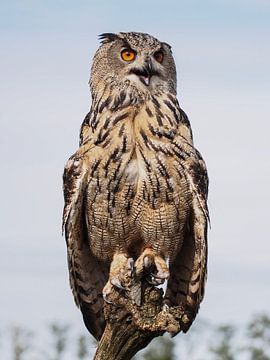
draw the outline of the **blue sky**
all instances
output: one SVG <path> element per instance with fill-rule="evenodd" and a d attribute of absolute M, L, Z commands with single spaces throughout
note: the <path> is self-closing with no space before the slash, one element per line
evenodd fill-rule
<path fill-rule="evenodd" d="M 199 315 L 213 322 L 233 321 L 242 324 L 254 313 L 269 309 L 270 290 L 269 285 L 270 264 L 269 213 L 268 204 L 270 199 L 269 188 L 270 178 L 269 155 L 270 51 L 269 47 L 270 29 L 270 1 L 217 0 L 197 1 L 137 1 L 133 3 L 125 1 L 65 1 L 13 0 L 1 2 L 0 26 L 1 30 L 0 140 L 2 158 L 1 185 L 1 259 L 0 263 L 1 291 L 0 317 L 3 325 L 17 323 L 34 328 L 57 318 L 69 322 L 83 330 L 81 318 L 75 307 L 68 284 L 64 238 L 61 238 L 62 186 L 62 169 L 67 159 L 77 148 L 80 125 L 90 106 L 88 82 L 91 59 L 98 45 L 98 33 L 136 30 L 149 33 L 172 45 L 178 72 L 178 95 L 180 103 L 189 116 L 194 132 L 195 143 L 207 161 L 210 179 L 210 193 L 209 202 L 212 220 L 212 228 L 209 234 L 209 276 L 205 298 Z"/>

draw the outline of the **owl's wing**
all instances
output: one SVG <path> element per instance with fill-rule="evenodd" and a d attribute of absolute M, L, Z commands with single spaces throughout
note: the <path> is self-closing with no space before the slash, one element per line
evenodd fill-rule
<path fill-rule="evenodd" d="M 85 163 L 84 155 L 80 155 L 77 153 L 70 158 L 65 168 L 63 178 L 63 184 L 65 204 L 63 215 L 63 228 L 66 240 L 69 271 L 70 283 L 76 304 L 82 311 L 84 321 L 86 326 L 92 335 L 97 339 L 101 338 L 105 325 L 104 318 L 102 309 L 103 305 L 102 290 L 108 278 L 108 266 L 96 260 L 92 254 L 90 248 L 90 240 L 86 230 L 84 204 L 85 191 L 87 184 L 87 167 Z"/>
<path fill-rule="evenodd" d="M 207 227 L 209 218 L 207 204 L 208 182 L 208 178 L 205 164 L 199 153 L 194 148 L 195 154 L 185 167 L 185 175 L 192 194 L 192 201 L 191 212 L 188 223 L 186 225 L 185 234 L 182 246 L 174 260 L 170 266 L 170 276 L 165 297 L 167 303 L 171 306 L 181 306 L 188 316 L 188 323 L 183 325 L 183 331 L 187 332 L 195 318 L 204 295 L 204 289 L 207 273 Z"/>

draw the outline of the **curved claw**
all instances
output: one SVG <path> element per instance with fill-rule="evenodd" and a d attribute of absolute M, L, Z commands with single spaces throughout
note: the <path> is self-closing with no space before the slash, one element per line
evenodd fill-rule
<path fill-rule="evenodd" d="M 146 279 L 149 284 L 154 286 L 158 285 L 153 279 L 153 277 L 147 276 Z"/>
<path fill-rule="evenodd" d="M 169 307 L 166 303 L 164 305 L 163 303 L 162 311 L 164 312 L 168 312 L 170 308 Z"/>
<path fill-rule="evenodd" d="M 121 290 L 126 290 L 123 286 L 118 278 L 112 278 L 110 281 L 112 285 L 116 287 Z"/>
<path fill-rule="evenodd" d="M 144 268 L 148 269 L 149 268 L 153 265 L 154 260 L 147 255 L 147 257 L 146 255 L 143 259 L 143 262 Z"/>
<path fill-rule="evenodd" d="M 120 308 L 124 305 L 117 304 L 109 300 L 108 301 L 107 294 L 103 294 L 103 300 L 107 303 L 116 307 Z"/>
<path fill-rule="evenodd" d="M 127 263 L 127 267 L 129 271 L 130 269 L 130 276 L 131 276 L 134 270 L 134 265 L 135 263 L 133 258 L 128 258 Z"/>
<path fill-rule="evenodd" d="M 163 280 L 164 282 L 167 278 L 168 280 L 169 274 L 169 272 L 163 272 L 163 273 L 162 275 L 158 273 L 157 274 L 151 273 L 150 275 L 154 277 L 156 279 Z"/>
<path fill-rule="evenodd" d="M 103 300 L 107 303 L 113 305 L 117 305 L 115 304 L 111 301 L 107 299 L 107 294 L 104 294 L 103 292 Z"/>
<path fill-rule="evenodd" d="M 150 278 L 147 279 L 149 283 L 155 285 L 159 285 L 165 282 L 169 277 L 169 269 L 165 259 L 161 256 L 154 253 L 154 251 L 150 248 L 146 248 L 136 261 L 135 266 L 137 278 L 141 278 L 145 275 L 148 275 Z"/>
<path fill-rule="evenodd" d="M 152 285 L 157 286 L 155 285 L 160 285 L 164 283 L 166 279 L 161 278 L 157 277 L 153 274 L 150 274 L 150 275 L 146 277 L 147 282 Z"/>

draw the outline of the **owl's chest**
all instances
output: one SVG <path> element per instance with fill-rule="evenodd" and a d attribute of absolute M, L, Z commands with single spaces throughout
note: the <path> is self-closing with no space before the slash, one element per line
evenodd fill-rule
<path fill-rule="evenodd" d="M 164 253 L 169 253 L 170 238 L 177 239 L 177 243 L 181 241 L 190 205 L 190 194 L 184 177 L 178 163 L 177 157 L 173 156 L 173 146 L 169 141 L 165 142 L 147 135 L 145 127 L 125 124 L 119 137 L 119 131 L 110 138 L 108 136 L 109 145 L 104 148 L 100 146 L 93 148 L 89 173 L 89 178 L 86 199 L 86 220 L 88 229 L 91 234 L 93 251 L 97 255 L 105 251 L 109 253 L 116 246 L 128 247 L 136 241 L 156 247 L 160 242 L 169 247 Z"/>
<path fill-rule="evenodd" d="M 93 147 L 89 156 L 89 176 L 85 202 L 87 227 L 91 236 L 92 251 L 97 255 L 104 252 L 109 253 L 116 246 L 128 247 L 135 242 L 139 241 L 143 244 L 150 244 L 154 247 L 161 243 L 169 247 L 164 253 L 169 252 L 170 239 L 175 239 L 176 243 L 181 241 L 191 202 L 191 195 L 186 180 L 181 151 L 180 138 L 176 139 L 177 135 L 176 113 L 172 110 L 168 111 L 168 106 L 165 102 L 148 102 L 138 111 L 131 109 L 124 108 L 119 112 L 115 112 L 112 117 L 101 116 L 97 121 L 97 128 L 93 127 L 92 141 Z"/>
<path fill-rule="evenodd" d="M 190 204 L 189 195 L 185 182 L 181 184 L 181 180 L 173 171 L 173 164 L 155 155 L 149 156 L 146 164 L 144 158 L 136 155 L 136 151 L 128 155 L 126 154 L 122 160 L 116 159 L 106 171 L 106 161 L 99 164 L 101 171 L 96 173 L 89 181 L 86 203 L 86 220 L 88 229 L 91 235 L 92 250 L 98 257 L 105 252 L 109 254 L 117 247 L 128 248 L 139 241 L 140 246 L 150 245 L 157 250 L 169 255 L 172 250 L 170 239 L 174 239 L 176 244 L 182 241 L 183 231 L 189 211 Z"/>
<path fill-rule="evenodd" d="M 184 175 L 181 177 L 181 169 L 176 169 L 178 165 L 175 159 L 160 153 L 143 149 L 140 145 L 134 142 L 130 151 L 123 154 L 116 155 L 117 151 L 113 149 L 108 155 L 104 152 L 95 159 L 91 168 L 87 194 L 88 198 L 89 213 L 93 214 L 102 223 L 114 223 L 121 222 L 135 220 L 142 218 L 144 211 L 159 211 L 159 209 L 172 206 L 177 207 L 177 205 L 183 198 L 188 204 L 189 190 Z"/>
<path fill-rule="evenodd" d="M 110 130 L 103 143 L 93 149 L 93 162 L 91 166 L 89 183 L 91 196 L 94 200 L 107 209 L 110 215 L 119 212 L 128 214 L 135 208 L 135 212 L 142 204 L 155 208 L 165 203 L 169 203 L 179 196 L 186 196 L 188 190 L 182 168 L 178 163 L 179 159 L 175 154 L 175 146 L 172 141 L 177 129 L 169 116 L 163 118 L 154 111 L 153 104 L 148 106 L 142 107 L 138 113 L 119 114 L 115 123 L 115 127 Z M 102 137 L 103 132 L 97 139 L 99 144 Z"/>

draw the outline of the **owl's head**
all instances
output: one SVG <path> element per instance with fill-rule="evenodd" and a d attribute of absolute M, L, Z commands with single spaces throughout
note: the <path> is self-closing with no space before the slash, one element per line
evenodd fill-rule
<path fill-rule="evenodd" d="M 172 93 L 176 93 L 176 72 L 175 65 L 170 46 L 145 33 L 132 32 L 122 33 L 117 34 L 107 33 L 100 35 L 102 42 L 94 57 L 91 71 L 90 84 L 91 90 L 93 94 L 102 89 L 108 86 L 120 90 L 130 87 L 137 90 L 141 94 L 150 94 L 159 91 L 167 91 Z"/>

